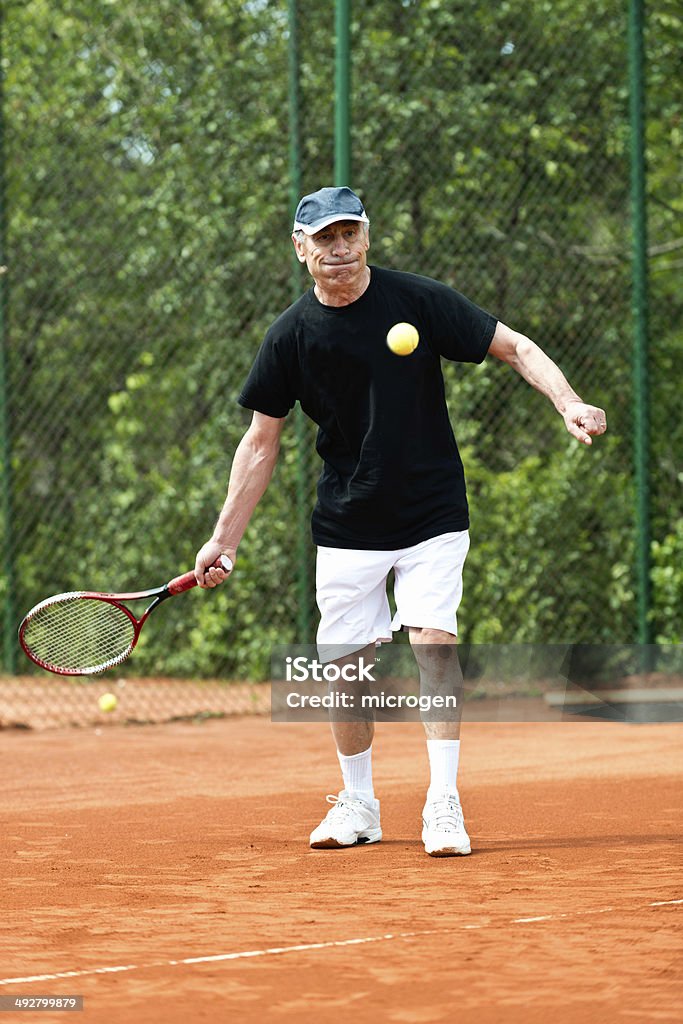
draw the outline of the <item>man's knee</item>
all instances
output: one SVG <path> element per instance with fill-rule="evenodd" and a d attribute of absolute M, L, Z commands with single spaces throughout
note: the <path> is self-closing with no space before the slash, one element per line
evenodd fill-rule
<path fill-rule="evenodd" d="M 410 640 L 411 644 L 449 645 L 453 645 L 457 643 L 457 635 L 444 630 L 433 628 L 421 628 L 411 627 L 409 631 Z"/>

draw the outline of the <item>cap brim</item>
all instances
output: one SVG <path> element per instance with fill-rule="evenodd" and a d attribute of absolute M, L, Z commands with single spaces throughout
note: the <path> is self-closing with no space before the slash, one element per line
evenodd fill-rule
<path fill-rule="evenodd" d="M 294 222 L 293 231 L 301 230 L 308 235 L 312 235 L 333 223 L 340 221 L 355 221 L 369 224 L 369 218 L 365 215 L 358 215 L 347 213 L 342 214 L 334 214 L 322 219 L 314 225 L 303 224 L 297 221 Z"/>

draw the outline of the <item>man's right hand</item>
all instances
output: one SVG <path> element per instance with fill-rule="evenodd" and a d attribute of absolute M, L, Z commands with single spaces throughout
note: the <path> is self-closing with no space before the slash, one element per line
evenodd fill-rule
<path fill-rule="evenodd" d="M 217 561 L 221 555 L 227 555 L 234 567 L 236 559 L 236 549 L 224 548 L 217 541 L 209 540 L 197 553 L 195 565 L 195 576 L 198 586 L 204 589 L 214 588 L 228 578 L 232 570 L 227 570 L 215 567 L 213 563 Z"/>

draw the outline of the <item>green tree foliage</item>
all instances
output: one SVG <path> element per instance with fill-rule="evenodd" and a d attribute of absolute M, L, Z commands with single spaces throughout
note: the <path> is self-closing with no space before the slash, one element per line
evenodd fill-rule
<path fill-rule="evenodd" d="M 249 419 L 235 399 L 266 327 L 293 298 L 287 158 L 287 10 L 283 0 L 65 0 L 9 0 L 4 9 L 5 138 L 8 194 L 9 348 L 20 612 L 52 590 L 150 585 L 185 569 L 212 528 L 226 485 L 232 454 Z M 630 642 L 634 637 L 629 278 L 628 142 L 624 5 L 552 0 L 485 5 L 469 0 L 359 0 L 353 6 L 353 182 L 369 206 L 374 261 L 444 279 L 537 341 L 562 365 L 576 388 L 608 411 L 611 433 L 591 450 L 576 449 L 549 405 L 502 365 L 446 368 L 449 402 L 468 471 L 474 531 L 461 622 L 469 641 Z M 674 283 L 680 260 L 680 107 L 674 86 L 682 17 L 673 0 L 663 0 L 649 18 L 648 51 L 654 422 L 655 626 L 660 641 L 680 641 L 681 579 L 668 560 L 680 559 L 681 459 L 683 432 L 677 410 L 683 300 Z M 264 675 L 271 645 L 297 638 L 296 492 L 301 456 L 289 423 L 275 480 L 253 517 L 231 585 L 166 607 L 143 639 L 133 671 L 185 675 Z M 333 12 L 329 0 L 301 0 L 302 179 L 305 192 L 331 181 L 333 161 Z M 307 428 L 306 487 L 315 498 L 314 430 Z"/>

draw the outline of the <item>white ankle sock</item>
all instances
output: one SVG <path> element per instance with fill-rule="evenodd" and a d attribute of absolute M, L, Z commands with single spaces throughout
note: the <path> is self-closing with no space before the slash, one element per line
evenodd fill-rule
<path fill-rule="evenodd" d="M 457 777 L 460 747 L 460 740 L 450 740 L 428 739 L 427 746 L 430 769 L 430 783 L 428 793 L 428 799 L 437 798 L 447 793 L 458 796 Z"/>
<path fill-rule="evenodd" d="M 374 800 L 374 794 L 372 776 L 372 745 L 367 750 L 351 755 L 344 755 L 337 751 L 342 773 L 345 790 L 366 800 Z"/>

